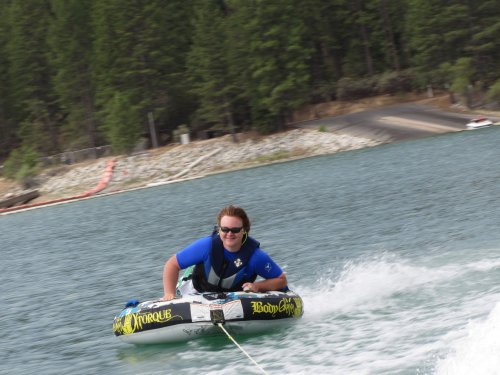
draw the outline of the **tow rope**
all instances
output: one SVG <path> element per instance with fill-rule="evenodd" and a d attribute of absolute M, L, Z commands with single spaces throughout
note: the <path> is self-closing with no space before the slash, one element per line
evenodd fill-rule
<path fill-rule="evenodd" d="M 227 331 L 223 326 L 223 324 L 219 322 L 217 324 L 234 344 L 243 352 L 258 369 L 264 374 L 268 375 L 268 373 L 251 357 L 236 341 Z"/>

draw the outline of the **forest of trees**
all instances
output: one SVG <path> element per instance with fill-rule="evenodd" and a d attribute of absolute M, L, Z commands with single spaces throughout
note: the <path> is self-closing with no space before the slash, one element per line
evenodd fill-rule
<path fill-rule="evenodd" d="M 111 144 L 115 153 L 129 152 L 141 137 L 149 135 L 149 120 L 153 117 L 158 132 L 165 137 L 183 123 L 193 131 L 216 129 L 228 131 L 253 129 L 263 133 L 281 130 L 292 112 L 304 104 L 423 89 L 430 85 L 463 94 L 472 89 L 483 91 L 492 102 L 499 101 L 500 94 L 500 0 L 112 0 L 1 0 L 0 5 L 0 165 L 3 159 L 11 174 L 23 166 L 35 165 L 38 157 L 66 151 Z"/>

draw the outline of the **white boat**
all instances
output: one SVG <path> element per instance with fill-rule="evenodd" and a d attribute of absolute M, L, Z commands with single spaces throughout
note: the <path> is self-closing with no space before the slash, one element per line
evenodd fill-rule
<path fill-rule="evenodd" d="M 114 334 L 124 342 L 132 344 L 148 344 L 178 342 L 209 335 L 224 334 L 218 324 L 222 324 L 227 331 L 236 334 L 248 334 L 266 331 L 277 328 L 295 321 L 303 315 L 303 305 L 301 297 L 291 291 L 284 292 L 272 291 L 267 293 L 239 292 L 217 293 L 201 293 L 188 295 L 168 301 L 159 300 L 142 302 L 131 300 L 114 320 L 113 327 Z"/>
<path fill-rule="evenodd" d="M 479 129 L 482 128 L 489 127 L 493 125 L 493 122 L 485 117 L 486 116 L 481 116 L 471 120 L 470 122 L 466 124 L 466 128 L 469 130 Z"/>

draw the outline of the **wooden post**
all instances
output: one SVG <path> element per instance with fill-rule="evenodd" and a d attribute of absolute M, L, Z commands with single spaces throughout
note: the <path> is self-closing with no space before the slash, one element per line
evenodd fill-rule
<path fill-rule="evenodd" d="M 151 137 L 152 145 L 153 148 L 157 148 L 158 146 L 157 136 L 155 126 L 153 114 L 152 112 L 148 112 L 148 116 L 149 128 Z"/>

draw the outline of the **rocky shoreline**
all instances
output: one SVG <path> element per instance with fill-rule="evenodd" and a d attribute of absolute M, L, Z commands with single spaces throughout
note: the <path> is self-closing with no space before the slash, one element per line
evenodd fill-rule
<path fill-rule="evenodd" d="M 216 173 L 294 159 L 327 154 L 375 146 L 383 142 L 364 138 L 305 129 L 296 129 L 267 136 L 259 136 L 255 134 L 237 134 L 238 142 L 234 142 L 230 135 L 212 139 L 197 141 L 186 144 L 175 144 L 129 156 L 115 156 L 116 163 L 111 180 L 105 189 L 100 194 L 151 186 L 192 178 L 197 178 Z M 103 158 L 73 165 L 54 167 L 43 171 L 37 178 L 37 188 L 41 196 L 35 200 L 39 202 L 75 195 L 91 189 L 99 183 L 107 162 L 112 158 Z M 0 185 L 0 198 L 25 192 L 20 186 L 4 181 Z"/>

